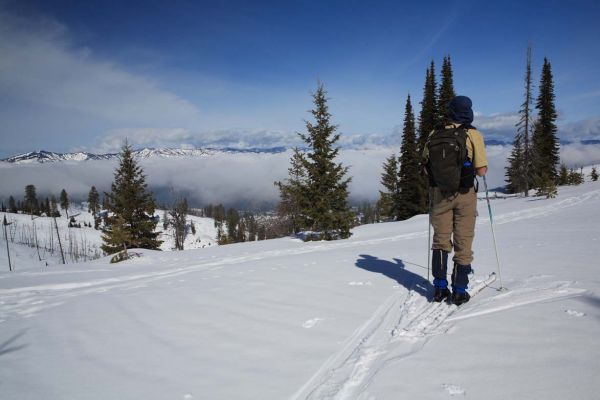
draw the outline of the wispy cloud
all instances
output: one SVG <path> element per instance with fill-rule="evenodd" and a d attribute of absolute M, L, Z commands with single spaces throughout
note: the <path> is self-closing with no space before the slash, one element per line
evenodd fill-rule
<path fill-rule="evenodd" d="M 101 122 L 106 126 L 135 126 L 141 124 L 153 126 L 191 126 L 201 121 L 201 112 L 194 104 L 163 88 L 153 79 L 131 73 L 125 67 L 96 56 L 91 49 L 73 44 L 67 27 L 52 19 L 42 17 L 26 19 L 9 14 L 0 8 L 0 100 L 12 107 L 10 115 L 4 114 L 2 120 L 11 120 L 11 132 L 6 127 L 0 130 L 0 138 L 5 138 L 15 130 L 36 132 L 39 136 L 61 120 L 65 130 L 70 125 L 67 121 L 83 120 Z"/>

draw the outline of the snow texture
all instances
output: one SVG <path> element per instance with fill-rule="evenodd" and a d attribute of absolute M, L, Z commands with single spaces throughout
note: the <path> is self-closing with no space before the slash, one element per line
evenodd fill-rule
<path fill-rule="evenodd" d="M 40 266 L 36 262 L 8 273 L 4 247 L 0 252 L 0 390 L 3 399 L 338 399 L 539 398 L 546 400 L 572 398 L 597 399 L 596 381 L 600 371 L 600 283 L 598 271 L 600 184 L 588 182 L 580 186 L 560 188 L 557 199 L 498 197 L 492 203 L 502 271 L 488 288 L 483 280 L 497 269 L 486 202 L 480 200 L 470 292 L 481 291 L 462 307 L 431 303 L 432 285 L 427 280 L 427 216 L 421 215 L 407 221 L 357 227 L 349 240 L 306 243 L 290 238 L 174 252 L 135 250 L 139 257 L 112 266 L 106 258 L 78 264 Z M 20 252 L 15 263 L 23 265 L 29 256 Z"/>

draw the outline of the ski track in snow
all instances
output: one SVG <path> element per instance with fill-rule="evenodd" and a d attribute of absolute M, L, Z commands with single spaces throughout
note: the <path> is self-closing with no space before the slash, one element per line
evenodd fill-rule
<path fill-rule="evenodd" d="M 389 364 L 401 361 L 421 350 L 433 336 L 448 332 L 452 322 L 507 310 L 530 304 L 580 296 L 586 290 L 569 287 L 574 282 L 555 282 L 545 287 L 516 289 L 509 292 L 501 292 L 489 298 L 469 303 L 461 308 L 443 303 L 431 303 L 425 298 L 413 290 L 396 292 L 385 301 L 368 321 L 349 338 L 338 352 L 331 356 L 321 367 L 290 399 L 295 400 L 304 399 L 308 400 L 329 399 L 341 400 L 360 399 L 371 399 L 367 390 L 374 377 Z M 491 284 L 490 280 L 475 280 L 471 292 L 474 296 Z M 464 389 L 449 384 L 444 386 L 450 395 L 466 395 Z M 566 309 L 567 314 L 580 318 L 586 314 Z M 458 311 L 462 311 L 460 315 L 452 315 Z"/>
<path fill-rule="evenodd" d="M 430 337 L 438 333 L 438 329 L 458 307 L 444 303 L 433 303 L 412 289 L 407 292 L 400 289 L 391 295 L 376 311 L 370 319 L 349 338 L 338 352 L 330 357 L 321 367 L 291 398 L 292 400 L 307 399 L 368 399 L 366 390 L 375 375 L 389 363 L 409 356 L 422 348 Z M 471 291 L 475 294 L 486 287 L 495 279 L 495 274 L 488 280 L 479 280 Z"/>

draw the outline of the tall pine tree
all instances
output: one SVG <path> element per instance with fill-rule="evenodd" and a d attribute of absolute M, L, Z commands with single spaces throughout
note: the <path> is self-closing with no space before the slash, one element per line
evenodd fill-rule
<path fill-rule="evenodd" d="M 437 87 L 435 76 L 434 62 L 432 60 L 430 66 L 427 70 L 422 102 L 421 100 L 421 109 L 419 117 L 419 133 L 417 151 L 419 155 L 419 160 L 430 133 L 436 128 L 438 121 L 438 112 Z M 424 213 L 428 212 L 428 196 L 429 182 L 425 176 L 420 175 L 419 182 L 419 197 L 418 207 L 419 213 Z"/>
<path fill-rule="evenodd" d="M 450 55 L 444 57 L 441 72 L 441 82 L 439 91 L 438 114 L 438 120 L 439 124 L 444 125 L 448 122 L 446 115 L 447 108 L 450 102 L 456 95 L 453 83 L 453 75 Z"/>
<path fill-rule="evenodd" d="M 402 141 L 401 145 L 400 164 L 398 179 L 399 192 L 398 219 L 403 220 L 419 214 L 422 194 L 422 190 L 420 184 L 420 162 L 421 158 L 417 150 L 417 145 L 415 125 L 415 120 L 410 95 L 408 95 L 405 108 L 405 112 Z"/>
<path fill-rule="evenodd" d="M 340 149 L 334 146 L 341 136 L 336 132 L 337 126 L 331 123 L 331 115 L 328 110 L 326 91 L 320 82 L 313 96 L 314 109 L 310 111 L 316 122 L 305 121 L 307 132 L 299 134 L 308 147 L 301 161 L 306 172 L 306 193 L 307 205 L 302 214 L 306 215 L 308 228 L 318 233 L 320 239 L 330 240 L 349 237 L 354 218 L 348 203 L 348 186 L 351 178 L 347 177 L 348 168 L 335 161 Z"/>
<path fill-rule="evenodd" d="M 147 186 L 142 168 L 137 165 L 130 146 L 125 143 L 119 156 L 119 165 L 114 175 L 114 180 L 111 186 L 111 193 L 105 193 L 109 215 L 106 220 L 107 225 L 102 237 L 104 243 L 101 248 L 107 253 L 111 254 L 121 251 L 124 247 L 129 248 L 159 249 L 161 242 L 157 237 L 159 233 L 154 231 L 159 220 L 154 219 L 155 203 L 151 193 L 147 191 Z"/>
<path fill-rule="evenodd" d="M 507 188 L 510 193 L 515 193 L 522 192 L 526 197 L 534 179 L 533 176 L 534 169 L 532 157 L 531 142 L 532 120 L 533 120 L 531 107 L 532 105 L 532 88 L 531 65 L 531 45 L 529 45 L 527 51 L 527 58 L 525 80 L 525 97 L 520 110 L 519 109 L 520 118 L 517 124 L 517 132 L 513 144 L 513 148 L 508 160 L 508 164 L 506 168 L 506 176 Z"/>
<path fill-rule="evenodd" d="M 533 158 L 533 165 L 535 172 L 537 188 L 549 186 L 550 182 L 556 183 L 558 177 L 559 153 L 559 142 L 557 136 L 557 127 L 555 123 L 557 118 L 557 114 L 554 102 L 555 100 L 553 78 L 551 68 L 551 63 L 545 57 L 540 81 L 539 92 L 535 107 L 536 108 L 538 117 L 535 124 L 532 137 L 534 157 Z"/>

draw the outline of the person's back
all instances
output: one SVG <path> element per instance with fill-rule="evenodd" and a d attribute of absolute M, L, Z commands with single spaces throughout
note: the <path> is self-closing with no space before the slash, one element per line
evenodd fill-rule
<path fill-rule="evenodd" d="M 475 175 L 483 176 L 487 171 L 487 161 L 483 137 L 471 124 L 473 120 L 472 103 L 467 96 L 456 96 L 449 104 L 447 112 L 448 123 L 444 127 L 431 133 L 423 154 L 425 159 L 430 181 L 432 201 L 431 214 L 431 223 L 434 229 L 432 267 L 435 289 L 434 300 L 439 302 L 451 296 L 451 300 L 456 304 L 461 304 L 469 300 L 470 296 L 467 291 L 468 279 L 473 259 L 472 247 L 477 211 L 477 200 L 474 185 Z M 448 288 L 447 271 L 448 255 L 454 247 L 454 266 L 451 278 L 452 294 Z"/>

